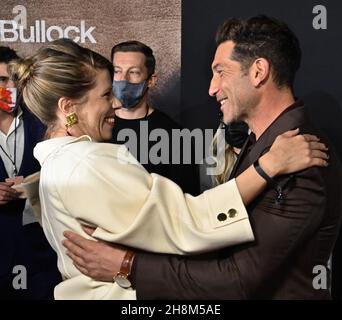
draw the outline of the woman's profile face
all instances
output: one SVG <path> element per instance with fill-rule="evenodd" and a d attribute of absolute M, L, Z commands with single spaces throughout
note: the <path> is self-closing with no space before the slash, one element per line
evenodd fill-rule
<path fill-rule="evenodd" d="M 76 111 L 78 118 L 77 130 L 81 135 L 85 134 L 90 136 L 94 141 L 106 141 L 112 138 L 112 130 L 114 126 L 114 110 L 112 107 L 112 83 L 110 75 L 108 71 L 104 69 L 98 69 L 96 76 L 96 84 L 87 94 L 87 101 L 77 106 L 77 111 Z"/>

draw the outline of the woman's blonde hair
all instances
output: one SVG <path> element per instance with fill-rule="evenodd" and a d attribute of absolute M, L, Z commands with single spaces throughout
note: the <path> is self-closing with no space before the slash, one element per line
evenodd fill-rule
<path fill-rule="evenodd" d="M 236 155 L 233 149 L 233 147 L 225 142 L 224 131 L 222 123 L 216 132 L 212 142 L 211 151 L 214 160 L 216 164 L 216 168 L 219 168 L 219 174 L 213 176 L 213 184 L 218 185 L 222 184 L 227 181 L 236 161 Z"/>
<path fill-rule="evenodd" d="M 67 97 L 73 99 L 80 99 L 85 97 L 87 92 L 95 86 L 95 77 L 97 69 L 107 69 L 113 78 L 113 67 L 110 61 L 99 54 L 89 49 L 81 47 L 71 40 L 67 39 L 60 39 L 52 42 L 45 46 L 40 48 L 36 54 L 29 58 L 17 60 L 9 64 L 9 71 L 12 77 L 17 83 L 18 89 L 22 93 L 24 101 L 30 111 L 38 117 L 48 127 L 53 125 L 57 118 L 56 114 L 58 101 L 62 97 Z"/>

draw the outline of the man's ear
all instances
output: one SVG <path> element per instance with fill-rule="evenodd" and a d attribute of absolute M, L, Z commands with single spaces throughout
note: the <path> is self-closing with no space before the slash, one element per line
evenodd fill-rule
<path fill-rule="evenodd" d="M 64 97 L 60 97 L 58 101 L 58 108 L 62 114 L 67 115 L 73 112 L 75 112 L 75 105 L 70 98 Z"/>
<path fill-rule="evenodd" d="M 156 74 L 154 74 L 156 73 L 152 74 L 148 81 L 148 88 L 152 88 L 156 86 L 158 78 Z"/>
<path fill-rule="evenodd" d="M 266 82 L 270 75 L 270 67 L 269 63 L 266 59 L 262 58 L 257 58 L 252 65 L 250 69 L 251 80 L 253 84 L 255 87 L 259 87 L 261 85 Z"/>

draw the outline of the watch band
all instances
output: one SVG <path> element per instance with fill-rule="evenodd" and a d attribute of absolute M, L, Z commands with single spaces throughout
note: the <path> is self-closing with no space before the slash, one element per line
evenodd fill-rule
<path fill-rule="evenodd" d="M 119 273 L 126 275 L 127 278 L 129 276 L 131 272 L 131 268 L 133 260 L 135 254 L 134 251 L 130 250 L 127 250 L 127 251 L 122 262 Z"/>
<path fill-rule="evenodd" d="M 269 186 L 275 190 L 277 194 L 276 199 L 276 204 L 277 204 L 281 203 L 284 199 L 284 196 L 283 187 L 272 178 L 267 175 L 260 165 L 258 160 L 256 160 L 253 164 L 254 167 L 257 172 L 262 178 L 266 180 L 268 186 Z"/>
<path fill-rule="evenodd" d="M 259 163 L 259 159 L 253 163 L 253 165 L 258 174 L 265 180 L 266 180 L 267 184 L 272 187 L 276 186 L 276 184 L 273 178 L 269 177 L 266 173 L 262 168 Z"/>
<path fill-rule="evenodd" d="M 121 287 L 125 289 L 132 289 L 132 284 L 129 278 L 135 254 L 133 250 L 127 250 L 123 259 L 120 267 L 120 271 L 114 276 L 113 280 Z"/>

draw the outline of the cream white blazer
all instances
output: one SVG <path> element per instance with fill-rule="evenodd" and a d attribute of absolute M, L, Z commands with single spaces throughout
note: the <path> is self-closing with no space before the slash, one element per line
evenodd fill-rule
<path fill-rule="evenodd" d="M 71 260 L 66 254 L 66 250 L 62 245 L 64 230 L 71 230 L 89 238 L 82 230 L 81 224 L 97 226 L 92 238 L 104 240 L 154 252 L 177 254 L 196 254 L 253 240 L 253 235 L 246 210 L 242 202 L 235 180 L 233 180 L 207 191 L 196 197 L 186 194 L 172 181 L 156 174 L 149 174 L 128 151 L 124 145 L 92 142 L 88 135 L 77 138 L 69 137 L 54 138 L 37 144 L 34 150 L 34 155 L 41 164 L 39 191 L 42 214 L 42 224 L 46 237 L 58 256 L 58 267 L 65 280 L 55 287 L 55 299 L 136 299 L 135 290 L 124 290 L 114 283 L 95 281 L 79 272 L 73 265 Z"/>

